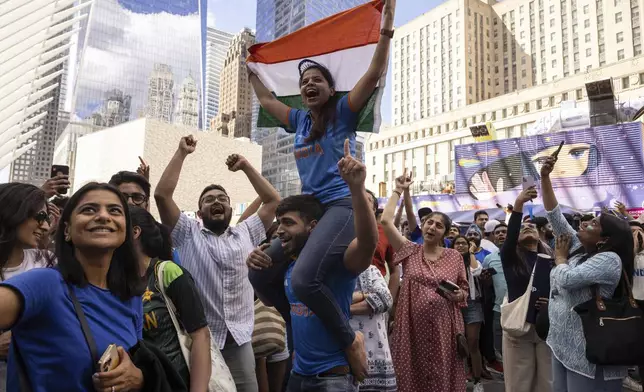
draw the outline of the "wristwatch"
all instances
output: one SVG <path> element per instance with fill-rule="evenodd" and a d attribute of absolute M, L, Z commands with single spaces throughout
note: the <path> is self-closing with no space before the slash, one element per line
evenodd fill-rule
<path fill-rule="evenodd" d="M 384 28 L 380 30 L 380 34 L 386 36 L 390 38 L 390 39 L 393 38 L 394 34 L 394 30 L 392 29 L 384 29 Z"/>

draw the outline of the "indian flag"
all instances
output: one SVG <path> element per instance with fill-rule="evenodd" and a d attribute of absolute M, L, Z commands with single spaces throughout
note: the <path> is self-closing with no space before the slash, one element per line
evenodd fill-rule
<path fill-rule="evenodd" d="M 368 69 L 380 36 L 380 29 L 383 5 L 383 0 L 376 0 L 324 19 L 272 42 L 256 44 L 249 49 L 250 54 L 246 62 L 250 68 L 276 97 L 290 107 L 304 108 L 300 93 L 298 64 L 305 59 L 309 59 L 327 67 L 335 79 L 335 89 L 339 97 L 348 94 Z M 371 97 L 359 115 L 357 131 L 378 133 L 381 119 L 380 108 L 386 75 L 384 73 Z M 261 127 L 281 127 L 285 126 L 261 108 L 256 126 Z"/>

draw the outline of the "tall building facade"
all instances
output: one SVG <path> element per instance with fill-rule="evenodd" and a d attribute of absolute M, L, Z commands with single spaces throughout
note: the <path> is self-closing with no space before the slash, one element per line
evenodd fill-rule
<path fill-rule="evenodd" d="M 337 13 L 365 3 L 370 0 L 340 0 L 330 1 L 308 0 L 257 0 L 256 35 L 257 42 L 269 42 L 291 33 L 305 26 Z M 280 193 L 282 197 L 298 194 L 302 191 L 293 153 L 294 136 L 286 133 L 282 128 L 268 129 L 255 129 L 258 105 L 253 103 L 253 140 L 257 142 L 263 146 L 263 174 Z M 358 158 L 362 159 L 363 144 L 360 137 L 356 146 Z"/>
<path fill-rule="evenodd" d="M 86 17 L 82 12 L 89 12 L 91 2 L 77 4 L 72 0 L 59 1 L 43 0 L 33 0 L 6 4 L 0 10 L 3 27 L 0 33 L 0 116 L 0 169 L 10 164 L 9 180 L 41 185 L 50 174 L 55 142 L 59 132 L 59 108 L 66 91 L 63 78 L 71 47 L 70 39 L 81 21 Z"/>
<path fill-rule="evenodd" d="M 220 78 L 230 43 L 234 35 L 229 33 L 212 28 L 208 28 L 207 32 L 206 53 L 205 79 L 204 84 L 204 94 L 206 127 L 210 127 L 211 122 L 219 112 Z"/>
<path fill-rule="evenodd" d="M 406 124 L 461 108 L 484 100 L 585 73 L 638 56 L 642 53 L 641 40 L 642 13 L 640 0 L 512 0 L 506 1 L 450 0 L 397 29 L 392 48 L 392 122 L 394 126 Z"/>
<path fill-rule="evenodd" d="M 248 48 L 255 43 L 255 35 L 250 29 L 246 28 L 233 37 L 227 51 L 220 77 L 219 112 L 215 119 L 212 130 L 216 131 L 220 135 L 234 138 L 243 137 L 251 139 L 252 102 L 253 92 L 249 82 L 245 62 L 248 52 Z"/>

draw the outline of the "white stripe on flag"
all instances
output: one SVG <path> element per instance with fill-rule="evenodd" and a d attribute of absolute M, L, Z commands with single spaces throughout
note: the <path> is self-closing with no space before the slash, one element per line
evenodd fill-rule
<path fill-rule="evenodd" d="M 335 79 L 336 85 L 335 90 L 343 92 L 350 91 L 367 71 L 376 48 L 376 43 L 363 46 L 341 50 L 322 55 L 308 58 L 327 67 Z M 258 75 L 265 86 L 279 97 L 296 95 L 300 95 L 298 65 L 305 58 L 271 64 L 252 62 L 248 63 L 249 68 Z"/>

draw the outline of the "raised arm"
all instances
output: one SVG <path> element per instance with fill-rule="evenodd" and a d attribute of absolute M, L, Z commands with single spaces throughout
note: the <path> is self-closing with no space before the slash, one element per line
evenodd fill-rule
<path fill-rule="evenodd" d="M 406 244 L 409 240 L 402 235 L 397 227 L 394 223 L 394 214 L 399 200 L 403 192 L 408 189 L 413 182 L 411 178 L 406 176 L 406 170 L 404 174 L 396 179 L 396 188 L 388 200 L 381 218 L 381 223 L 385 233 L 395 253 Z"/>
<path fill-rule="evenodd" d="M 401 204 L 397 210 L 394 220 L 394 223 L 395 227 L 399 228 L 400 227 L 402 215 L 404 207 L 404 204 Z"/>
<path fill-rule="evenodd" d="M 228 157 L 226 163 L 230 171 L 235 172 L 240 170 L 244 172 L 260 199 L 262 204 L 257 213 L 267 231 L 271 226 L 275 218 L 275 212 L 280 201 L 280 196 L 272 185 L 242 156 L 237 154 L 233 154 Z"/>
<path fill-rule="evenodd" d="M 409 188 L 406 188 L 403 193 L 404 203 L 408 224 L 410 234 L 418 227 L 419 227 L 417 218 L 416 220 L 416 215 L 413 209 L 413 203 L 411 197 Z M 411 172 L 409 176 L 406 180 L 413 181 Z M 405 169 L 405 173 L 408 172 Z M 402 180 L 405 181 L 404 177 Z M 404 174 L 403 177 L 406 175 Z"/>
<path fill-rule="evenodd" d="M 179 220 L 181 212 L 175 201 L 173 199 L 173 195 L 178 183 L 184 160 L 187 156 L 195 151 L 197 142 L 191 135 L 181 138 L 179 146 L 162 175 L 155 189 L 154 197 L 158 208 L 162 223 L 173 229 Z"/>
<path fill-rule="evenodd" d="M 258 76 L 248 69 L 250 83 L 262 107 L 271 115 L 279 120 L 282 124 L 291 126 L 288 123 L 288 115 L 290 107 L 279 101 L 263 83 Z"/>
<path fill-rule="evenodd" d="M 550 176 L 556 162 L 556 158 L 550 156 L 546 158 L 546 161 L 543 165 L 541 169 L 541 190 L 543 202 L 544 207 L 546 211 L 552 211 L 558 204 L 551 181 Z"/>
<path fill-rule="evenodd" d="M 351 108 L 354 112 L 360 111 L 367 102 L 376 87 L 379 80 L 387 68 L 388 62 L 388 56 L 391 38 L 387 35 L 381 34 L 369 67 L 366 72 L 349 93 L 349 100 Z M 393 28 L 396 0 L 385 0 L 385 4 L 383 10 L 382 29 L 390 32 Z"/>
<path fill-rule="evenodd" d="M 341 175 L 344 180 L 348 185 L 351 193 L 352 203 L 354 214 L 354 221 L 356 238 L 351 242 L 344 255 L 344 264 L 347 269 L 355 274 L 359 274 L 371 265 L 374 253 L 378 240 L 378 230 L 374 212 L 368 198 L 365 186 L 366 172 L 366 166 L 358 160 L 351 156 L 349 141 L 347 138 L 344 145 L 344 156 L 338 163 L 338 168 Z"/>
<path fill-rule="evenodd" d="M 515 202 L 514 207 L 509 219 L 506 239 L 500 251 L 501 259 L 504 264 L 516 261 L 516 249 L 521 228 L 523 213 L 523 208 L 525 203 L 537 197 L 537 192 L 534 186 L 521 192 Z"/>

